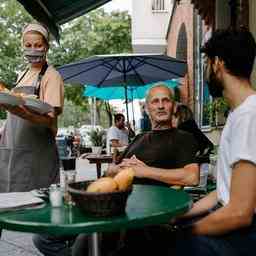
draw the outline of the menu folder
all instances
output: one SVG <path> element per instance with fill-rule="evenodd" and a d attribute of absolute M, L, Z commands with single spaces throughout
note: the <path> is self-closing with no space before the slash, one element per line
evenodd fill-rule
<path fill-rule="evenodd" d="M 37 206 L 45 202 L 44 201 L 44 200 L 40 198 L 36 197 L 30 192 L 13 192 L 9 193 L 0 193 L 0 212 L 3 212 L 13 210 L 23 209 L 25 208 Z"/>

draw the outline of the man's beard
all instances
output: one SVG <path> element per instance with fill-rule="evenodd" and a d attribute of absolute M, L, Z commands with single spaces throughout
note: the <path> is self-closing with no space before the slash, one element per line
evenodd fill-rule
<path fill-rule="evenodd" d="M 223 85 L 219 79 L 217 79 L 217 78 L 213 71 L 213 70 L 212 66 L 211 69 L 209 77 L 206 82 L 207 82 L 210 95 L 214 98 L 224 97 L 223 96 L 223 89 L 224 91 Z"/>
<path fill-rule="evenodd" d="M 172 128 L 172 114 L 174 110 L 174 104 L 171 109 L 168 117 L 164 120 L 154 120 L 154 122 L 151 121 L 153 131 L 155 129 L 160 130 L 164 130 Z M 152 116 L 151 119 L 152 121 Z"/>
<path fill-rule="evenodd" d="M 171 122 L 156 122 L 152 124 L 152 129 L 155 130 L 164 130 L 172 128 L 171 124 L 169 123 Z"/>

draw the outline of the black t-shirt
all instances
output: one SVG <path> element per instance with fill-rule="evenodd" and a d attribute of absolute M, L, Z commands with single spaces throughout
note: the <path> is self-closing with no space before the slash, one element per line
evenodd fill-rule
<path fill-rule="evenodd" d="M 123 153 L 121 159 L 126 158 L 130 158 L 134 155 L 140 160 L 146 164 L 152 167 L 167 169 L 181 168 L 188 164 L 197 162 L 195 156 L 199 148 L 197 143 L 193 135 L 184 131 L 173 128 L 174 129 L 160 130 L 156 130 L 150 131 L 146 133 L 138 135 Z M 149 179 L 138 179 L 140 183 L 152 183 L 154 184 L 159 183 L 162 185 L 165 183 L 153 181 L 149 181 Z"/>
<path fill-rule="evenodd" d="M 189 132 L 190 133 L 194 136 L 199 146 L 200 156 L 202 158 L 201 161 L 205 162 L 209 162 L 209 156 L 214 147 L 213 143 L 209 140 L 205 134 L 200 130 L 195 121 L 196 120 L 190 119 L 192 120 L 188 120 L 182 123 L 178 126 L 178 129 Z"/>

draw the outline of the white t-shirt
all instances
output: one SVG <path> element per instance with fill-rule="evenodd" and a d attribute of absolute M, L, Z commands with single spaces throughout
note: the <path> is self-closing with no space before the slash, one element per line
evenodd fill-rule
<path fill-rule="evenodd" d="M 229 114 L 227 121 L 222 133 L 220 141 L 220 145 L 218 154 L 217 167 L 217 192 L 218 200 L 224 204 L 224 205 L 228 204 L 230 197 L 230 188 L 231 182 L 232 168 L 234 164 L 241 160 L 249 161 L 256 164 L 256 95 L 251 95 L 240 105 Z"/>
<path fill-rule="evenodd" d="M 124 145 L 128 145 L 128 130 L 126 129 L 122 129 L 122 130 L 117 128 L 116 126 L 111 126 L 113 127 L 110 127 L 107 133 L 107 152 L 110 153 L 110 150 L 111 140 L 118 140 L 119 142 L 120 143 Z"/>

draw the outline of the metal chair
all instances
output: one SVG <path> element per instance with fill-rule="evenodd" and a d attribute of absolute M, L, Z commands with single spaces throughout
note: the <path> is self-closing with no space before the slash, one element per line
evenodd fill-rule
<path fill-rule="evenodd" d="M 203 152 L 197 152 L 196 157 L 197 161 L 200 165 L 200 175 L 199 184 L 196 186 L 185 186 L 183 189 L 191 195 L 194 201 L 196 201 L 203 197 L 207 194 L 207 185 L 209 172 L 210 166 L 210 159 L 211 149 L 207 147 L 206 147 Z"/>
<path fill-rule="evenodd" d="M 185 186 L 183 189 L 191 195 L 193 199 L 193 201 L 196 201 L 203 197 L 207 194 L 207 185 L 209 170 L 209 163 L 204 163 L 200 164 L 200 175 L 199 184 L 196 186 Z"/>

